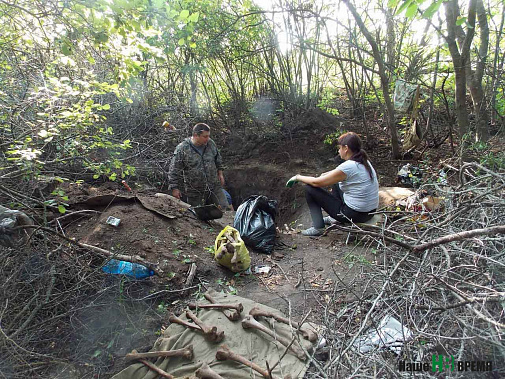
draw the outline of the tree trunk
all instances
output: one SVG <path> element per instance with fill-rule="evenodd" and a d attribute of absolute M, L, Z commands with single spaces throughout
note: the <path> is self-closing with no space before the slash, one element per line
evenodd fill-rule
<path fill-rule="evenodd" d="M 497 32 L 495 45 L 493 67 L 492 75 L 491 98 L 492 120 L 494 124 L 496 121 L 496 96 L 498 84 L 499 83 L 498 76 L 499 69 L 498 68 L 498 58 L 500 54 L 500 43 L 504 27 L 505 19 L 505 2 L 503 2 L 502 13 L 501 19 L 500 26 Z"/>
<path fill-rule="evenodd" d="M 480 32 L 480 45 L 477 58 L 476 70 L 474 72 L 469 63 L 467 66 L 467 75 L 469 79 L 468 83 L 473 103 L 476 116 L 476 140 L 485 142 L 489 139 L 488 124 L 489 119 L 486 98 L 482 83 L 488 51 L 489 41 L 489 31 L 486 12 L 482 0 L 477 0 L 476 9 Z"/>
<path fill-rule="evenodd" d="M 464 35 L 462 28 L 458 28 L 456 23 L 459 15 L 460 15 L 458 1 L 456 0 L 451 0 L 444 3 L 447 21 L 447 31 L 449 33 L 445 37 L 451 56 L 453 63 L 455 75 L 455 111 L 458 123 L 459 131 L 459 135 L 461 138 L 469 131 L 469 125 L 468 112 L 466 106 L 466 86 L 467 82 L 466 71 L 466 67 L 470 62 L 470 48 L 474 33 L 474 28 L 469 28 L 468 33 Z M 475 18 L 476 0 L 470 0 L 469 11 L 467 20 L 470 25 L 472 21 L 475 25 Z M 457 38 L 461 46 L 458 49 Z"/>
<path fill-rule="evenodd" d="M 395 159 L 400 157 L 400 150 L 397 131 L 394 116 L 394 106 L 389 91 L 389 82 L 385 66 L 384 60 L 380 52 L 376 41 L 373 36 L 369 32 L 353 4 L 351 4 L 349 0 L 341 0 L 346 4 L 356 21 L 361 31 L 364 35 L 372 48 L 373 56 L 378 66 L 381 85 L 386 107 L 386 123 L 391 135 L 391 139 L 392 155 Z"/>

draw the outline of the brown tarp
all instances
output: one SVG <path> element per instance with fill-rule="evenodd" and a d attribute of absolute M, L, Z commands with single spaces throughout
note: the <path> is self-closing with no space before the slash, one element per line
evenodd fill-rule
<path fill-rule="evenodd" d="M 242 329 L 241 320 L 232 322 L 227 319 L 222 312 L 217 310 L 199 309 L 198 316 L 205 324 L 217 326 L 219 330 L 224 330 L 225 334 L 224 340 L 217 344 L 206 341 L 199 331 L 189 330 L 179 324 L 172 324 L 165 330 L 164 335 L 157 340 L 151 351 L 156 351 L 180 349 L 192 344 L 194 351 L 193 361 L 189 361 L 179 358 L 159 358 L 152 362 L 166 372 L 178 378 L 193 377 L 195 371 L 205 363 L 225 379 L 235 379 L 258 378 L 262 376 L 241 364 L 231 361 L 217 361 L 215 356 L 219 346 L 225 344 L 234 352 L 243 356 L 264 368 L 267 367 L 266 360 L 271 368 L 284 352 L 285 348 L 269 336 L 259 331 Z M 290 374 L 292 378 L 302 378 L 307 370 L 308 362 L 303 362 L 290 352 L 287 353 L 273 372 L 273 377 L 282 378 L 286 375 Z M 259 306 L 263 309 L 282 315 L 279 311 L 242 297 L 222 294 L 212 290 L 208 292 L 220 303 L 235 303 L 240 302 L 244 307 L 242 318 L 246 316 L 254 306 Z M 113 379 L 156 379 L 159 375 L 146 367 L 141 363 L 135 363 L 114 376 Z M 292 334 L 289 326 L 279 323 L 274 323 L 275 332 L 281 336 L 291 338 Z M 299 335 L 300 342 L 305 349 L 309 349 L 313 346 Z M 272 329 L 268 319 L 259 321 Z M 204 299 L 201 303 L 208 303 Z M 179 316 L 185 320 L 186 316 Z"/>

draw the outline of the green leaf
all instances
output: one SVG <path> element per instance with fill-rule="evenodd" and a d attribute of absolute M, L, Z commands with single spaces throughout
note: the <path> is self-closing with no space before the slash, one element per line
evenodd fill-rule
<path fill-rule="evenodd" d="M 104 104 L 102 107 L 103 110 L 109 110 L 110 108 L 110 104 Z"/>
<path fill-rule="evenodd" d="M 197 44 L 193 42 L 190 44 L 190 48 L 196 48 L 197 46 Z"/>
<path fill-rule="evenodd" d="M 443 0 L 439 0 L 435 2 L 434 2 L 424 11 L 422 16 L 427 19 L 432 18 L 433 16 L 438 10 L 443 2 Z"/>
<path fill-rule="evenodd" d="M 63 214 L 67 211 L 66 210 L 64 206 L 60 204 L 59 206 L 58 204 L 58 211 L 62 214 Z"/>
<path fill-rule="evenodd" d="M 117 175 L 118 174 L 114 173 L 110 175 L 109 178 L 111 181 L 115 181 L 117 176 Z"/>
<path fill-rule="evenodd" d="M 409 7 L 414 0 L 402 0 L 404 1 L 403 3 L 397 11 L 396 14 L 397 15 L 401 14 L 407 7 Z"/>
<path fill-rule="evenodd" d="M 109 37 L 106 32 L 101 31 L 101 32 L 95 34 L 95 40 L 100 43 L 106 43 L 108 41 Z"/>
<path fill-rule="evenodd" d="M 98 174 L 94 174 L 93 177 L 93 179 L 97 179 L 101 176 Z"/>
<path fill-rule="evenodd" d="M 418 4 L 416 2 L 412 2 L 407 9 L 405 16 L 410 19 L 414 17 L 416 14 L 418 8 Z"/>
<path fill-rule="evenodd" d="M 61 48 L 61 52 L 66 56 L 68 56 L 72 55 L 72 46 L 67 44 L 62 44 Z"/>
<path fill-rule="evenodd" d="M 456 21 L 456 25 L 460 26 L 461 25 L 465 23 L 467 19 L 466 17 L 458 16 L 458 19 Z"/>
<path fill-rule="evenodd" d="M 398 5 L 399 1 L 400 0 L 389 0 L 387 6 L 390 8 L 394 8 Z"/>
<path fill-rule="evenodd" d="M 182 20 L 186 20 L 188 17 L 190 13 L 189 10 L 182 10 L 179 15 L 179 19 Z"/>
<path fill-rule="evenodd" d="M 189 21 L 192 22 L 197 23 L 199 18 L 199 12 L 196 12 L 190 15 L 192 16 L 189 17 Z"/>
<path fill-rule="evenodd" d="M 181 38 L 180 40 L 179 38 L 178 45 L 181 46 L 185 44 L 185 38 Z"/>

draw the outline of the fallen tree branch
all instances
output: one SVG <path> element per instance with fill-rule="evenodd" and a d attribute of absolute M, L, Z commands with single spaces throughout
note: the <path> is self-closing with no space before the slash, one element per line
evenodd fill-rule
<path fill-rule="evenodd" d="M 368 235 L 372 237 L 383 239 L 387 241 L 402 247 L 408 250 L 413 250 L 413 246 L 404 242 L 400 241 L 388 236 L 383 235 L 382 233 L 378 233 L 370 231 L 359 229 L 355 229 L 341 226 L 337 224 L 333 224 L 327 228 L 323 234 L 324 237 L 329 231 L 336 229 L 351 233 L 356 233 L 361 234 Z"/>
<path fill-rule="evenodd" d="M 422 244 L 411 247 L 412 250 L 417 253 L 431 248 L 439 245 L 470 238 L 477 236 L 484 235 L 505 234 L 505 225 L 496 226 L 482 229 L 476 229 L 447 235 L 433 240 Z"/>
<path fill-rule="evenodd" d="M 38 230 L 49 232 L 70 243 L 79 247 L 96 252 L 104 256 L 121 260 L 135 263 L 139 263 L 147 267 L 152 270 L 158 275 L 162 275 L 163 271 L 159 269 L 157 265 L 145 260 L 137 255 L 132 256 L 113 253 L 107 250 L 94 246 L 79 242 L 75 240 L 65 236 L 50 228 L 41 226 L 33 225 L 23 225 L 10 229 L 13 230 L 30 228 Z"/>

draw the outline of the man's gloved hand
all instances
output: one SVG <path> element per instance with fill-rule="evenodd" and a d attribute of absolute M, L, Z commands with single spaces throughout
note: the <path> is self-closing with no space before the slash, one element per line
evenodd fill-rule
<path fill-rule="evenodd" d="M 286 186 L 286 187 L 291 188 L 294 184 L 298 182 L 297 175 L 294 176 L 287 181 Z"/>

